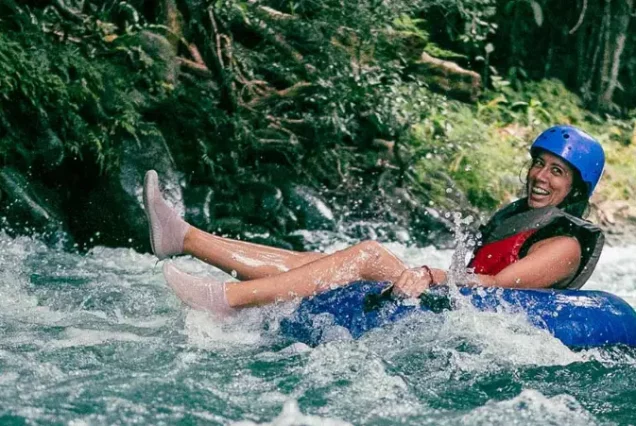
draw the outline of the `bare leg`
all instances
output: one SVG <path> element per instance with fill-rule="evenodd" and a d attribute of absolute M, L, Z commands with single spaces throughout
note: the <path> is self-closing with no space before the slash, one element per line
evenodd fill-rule
<path fill-rule="evenodd" d="M 242 280 L 247 280 L 268 277 L 282 273 L 309 263 L 326 256 L 326 254 L 314 252 L 297 252 L 276 248 L 215 236 L 195 228 L 191 227 L 185 237 L 184 246 L 184 252 L 204 261 L 228 273 L 236 271 L 237 277 Z"/>
<path fill-rule="evenodd" d="M 377 242 L 367 241 L 319 259 L 279 275 L 242 282 L 228 282 L 224 284 L 214 280 L 197 278 L 180 272 L 174 267 L 164 267 L 164 273 L 168 282 L 182 300 L 194 308 L 210 310 L 220 314 L 228 308 L 238 308 L 266 304 L 281 300 L 290 300 L 297 297 L 306 297 L 362 279 L 380 281 L 395 281 L 406 268 L 398 258 Z M 213 295 L 206 287 L 225 290 Z"/>
<path fill-rule="evenodd" d="M 266 277 L 281 273 L 313 261 L 326 255 L 312 252 L 303 253 L 274 248 L 215 236 L 198 229 L 186 223 L 178 215 L 164 200 L 160 191 L 157 172 L 151 170 L 146 173 L 144 184 L 144 206 L 149 220 L 151 243 L 153 251 L 158 258 L 164 259 L 170 256 L 186 253 L 194 256 L 206 262 L 227 272 L 236 271 L 238 279 L 252 279 Z"/>

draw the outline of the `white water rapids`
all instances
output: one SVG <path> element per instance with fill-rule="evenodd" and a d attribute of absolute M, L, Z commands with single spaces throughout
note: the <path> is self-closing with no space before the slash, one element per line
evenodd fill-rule
<path fill-rule="evenodd" d="M 426 313 L 365 335 L 358 341 L 333 341 L 314 348 L 281 342 L 277 332 L 278 320 L 294 308 L 291 304 L 248 310 L 229 322 L 220 323 L 206 314 L 185 309 L 166 286 L 155 257 L 125 249 L 96 248 L 84 255 L 53 250 L 34 239 L 0 236 L 0 423 L 65 424 L 172 424 L 177 423 L 308 425 L 339 424 L 609 424 L 626 420 L 636 409 L 632 390 L 636 384 L 634 353 L 599 350 L 573 352 L 547 333 L 533 328 L 520 316 L 459 311 L 436 314 Z M 636 306 L 636 247 L 606 247 L 596 271 L 586 288 L 610 291 Z M 432 248 L 416 248 L 389 242 L 388 247 L 411 265 L 448 266 L 452 253 Z M 176 261 L 188 271 L 223 279 L 228 276 L 192 258 L 181 258 Z M 327 238 L 324 247 L 329 252 L 343 247 L 345 243 Z"/>

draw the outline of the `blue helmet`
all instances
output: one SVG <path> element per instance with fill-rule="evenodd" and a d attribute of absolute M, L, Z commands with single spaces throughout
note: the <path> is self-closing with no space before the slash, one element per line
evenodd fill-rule
<path fill-rule="evenodd" d="M 575 127 L 567 125 L 560 125 L 549 128 L 537 137 L 530 148 L 530 152 L 534 154 L 535 150 L 540 149 L 544 150 L 557 156 L 568 162 L 572 167 L 578 171 L 588 190 L 588 197 L 591 196 L 603 173 L 605 162 L 605 155 L 602 147 L 599 142 L 589 135 L 581 130 Z"/>

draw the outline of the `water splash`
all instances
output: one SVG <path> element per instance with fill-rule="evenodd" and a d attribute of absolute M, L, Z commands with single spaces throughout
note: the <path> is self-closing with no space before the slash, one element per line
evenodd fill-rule
<path fill-rule="evenodd" d="M 249 421 L 240 421 L 231 424 L 234 426 L 254 426 L 258 425 L 281 426 L 347 426 L 352 424 L 350 423 L 335 419 L 327 418 L 319 416 L 306 415 L 302 414 L 296 401 L 292 400 L 285 403 L 279 416 L 278 416 L 270 422 L 261 423 L 257 423 Z"/>
<path fill-rule="evenodd" d="M 125 249 L 96 248 L 84 255 L 62 252 L 29 238 L 11 238 L 0 233 L 0 364 L 0 406 L 4 421 L 101 425 L 138 423 L 161 424 L 188 423 L 237 424 L 411 424 L 415 425 L 504 424 L 561 424 L 628 423 L 635 408 L 631 395 L 636 376 L 636 353 L 621 348 L 573 352 L 545 332 L 529 326 L 522 316 L 461 310 L 437 314 L 420 311 L 400 322 L 368 333 L 359 340 L 334 341 L 312 349 L 281 340 L 277 333 L 277 320 L 294 309 L 293 303 L 246 311 L 230 323 L 217 323 L 204 314 L 185 309 L 164 282 L 155 258 Z M 629 300 L 636 300 L 636 263 L 632 261 L 634 248 L 611 248 L 605 251 L 590 284 L 594 288 L 615 291 Z M 397 242 L 387 246 L 410 265 L 426 264 L 444 268 L 462 256 L 430 247 L 420 249 Z M 191 272 L 227 279 L 226 275 L 190 258 L 183 258 L 181 266 Z M 338 249 L 343 241 L 325 241 L 326 251 Z M 470 247 L 470 236 L 463 240 Z"/>
<path fill-rule="evenodd" d="M 596 419 L 586 410 L 581 405 L 576 399 L 568 395 L 560 395 L 550 398 L 535 390 L 525 389 L 514 399 L 503 401 L 492 401 L 483 406 L 460 418 L 460 424 L 485 425 L 499 425 L 506 426 L 512 424 L 535 425 L 593 425 L 597 424 Z"/>

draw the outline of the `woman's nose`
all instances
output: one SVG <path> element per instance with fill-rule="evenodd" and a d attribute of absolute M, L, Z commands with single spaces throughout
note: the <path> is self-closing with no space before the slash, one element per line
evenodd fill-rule
<path fill-rule="evenodd" d="M 544 181 L 548 181 L 547 180 L 549 176 L 549 171 L 547 167 L 544 167 L 537 171 L 537 172 L 535 176 L 535 179 Z"/>

